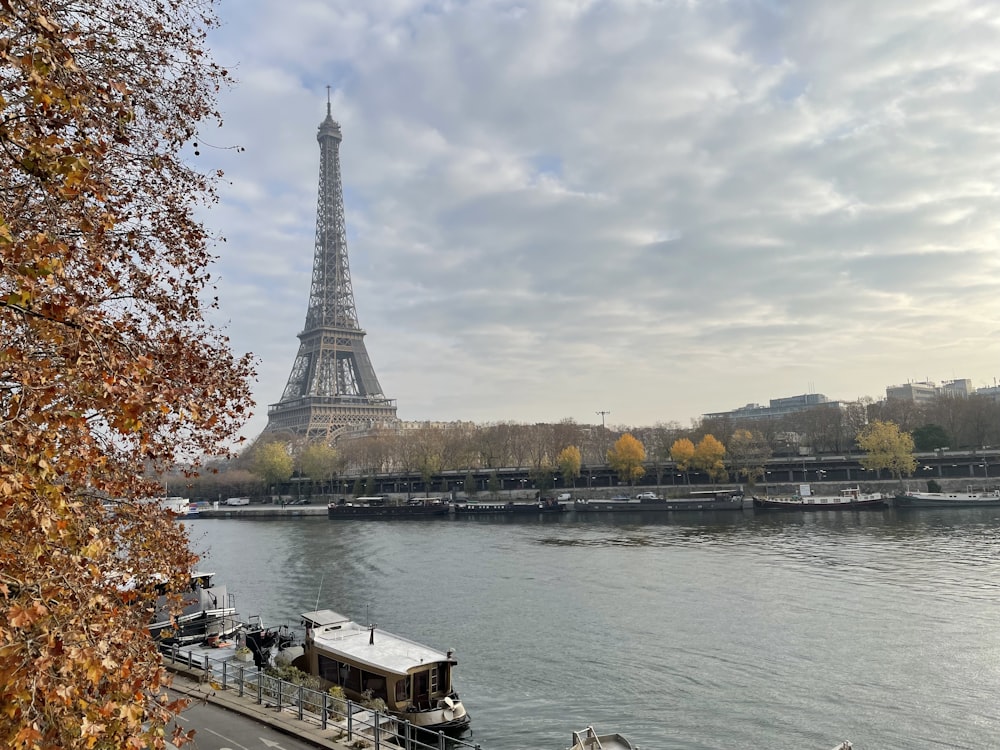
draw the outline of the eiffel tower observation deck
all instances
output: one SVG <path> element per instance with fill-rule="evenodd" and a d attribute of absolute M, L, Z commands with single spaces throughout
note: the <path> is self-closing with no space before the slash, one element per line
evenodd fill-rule
<path fill-rule="evenodd" d="M 300 346 L 281 399 L 268 407 L 268 423 L 264 432 L 287 432 L 308 438 L 329 437 L 348 426 L 370 426 L 397 421 L 395 401 L 384 396 L 364 343 L 365 332 L 358 324 L 348 260 L 345 216 L 339 154 L 342 137 L 340 126 L 332 117 L 328 100 L 326 117 L 319 127 L 317 137 L 320 150 L 320 168 L 315 247 L 311 287 L 304 329 L 298 335 Z"/>

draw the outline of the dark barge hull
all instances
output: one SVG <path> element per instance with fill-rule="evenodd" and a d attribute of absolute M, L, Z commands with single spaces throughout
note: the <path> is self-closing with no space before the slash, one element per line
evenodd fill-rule
<path fill-rule="evenodd" d="M 832 502 L 820 503 L 777 501 L 754 497 L 753 502 L 754 509 L 767 510 L 808 511 L 834 511 L 849 510 L 882 509 L 888 507 L 885 499 L 862 500 L 850 502 Z"/>
<path fill-rule="evenodd" d="M 946 498 L 939 499 L 915 497 L 901 495 L 894 498 L 894 505 L 903 508 L 964 508 L 987 507 L 1000 507 L 1000 498 L 986 497 L 981 499 L 963 498 L 950 499 Z"/>
<path fill-rule="evenodd" d="M 728 497 L 711 499 L 690 498 L 659 500 L 650 500 L 638 502 L 604 501 L 599 500 L 575 503 L 574 508 L 576 512 L 657 512 L 661 511 L 682 512 L 692 512 L 730 510 L 743 510 L 743 496 Z"/>
<path fill-rule="evenodd" d="M 455 515 L 518 515 L 544 513 L 563 512 L 567 509 L 564 504 L 539 502 L 537 503 L 479 503 L 457 504 L 453 506 Z"/>
<path fill-rule="evenodd" d="M 414 519 L 447 516 L 449 512 L 448 506 L 367 506 L 337 505 L 328 507 L 328 518 L 334 520 L 379 519 Z"/>

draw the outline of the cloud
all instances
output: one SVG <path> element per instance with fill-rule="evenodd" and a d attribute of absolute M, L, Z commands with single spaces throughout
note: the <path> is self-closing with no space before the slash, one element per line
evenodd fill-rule
<path fill-rule="evenodd" d="M 995 41 L 1000 11 L 977 2 L 788 3 L 594 2 L 331 2 L 228 0 L 219 6 L 224 26 L 209 39 L 218 60 L 231 67 L 240 84 L 221 98 L 226 124 L 204 138 L 247 150 L 209 152 L 203 162 L 227 172 L 220 203 L 204 220 L 229 240 L 218 249 L 222 314 L 234 344 L 261 357 L 257 416 L 246 429 L 252 436 L 266 424 L 266 405 L 279 399 L 298 346 L 311 276 L 318 166 L 315 131 L 325 112 L 327 90 L 344 134 L 341 154 L 353 288 L 366 344 L 386 395 L 397 400 L 402 419 L 594 420 L 595 409 L 609 409 L 612 424 L 651 424 L 815 389 L 839 400 L 883 393 L 886 385 L 932 374 L 984 383 L 995 375 L 1000 304 L 997 243 L 1000 127 L 992 110 L 1000 67 Z"/>

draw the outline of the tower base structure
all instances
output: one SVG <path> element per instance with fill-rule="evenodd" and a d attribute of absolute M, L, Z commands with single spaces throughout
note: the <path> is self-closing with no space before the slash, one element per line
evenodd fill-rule
<path fill-rule="evenodd" d="M 370 399 L 362 397 L 342 396 L 325 397 L 321 396 L 308 396 L 271 405 L 268 409 L 268 422 L 265 433 L 284 432 L 310 439 L 335 437 L 344 428 L 372 427 L 384 425 L 393 425 L 398 422 L 395 400 L 389 399 Z"/>

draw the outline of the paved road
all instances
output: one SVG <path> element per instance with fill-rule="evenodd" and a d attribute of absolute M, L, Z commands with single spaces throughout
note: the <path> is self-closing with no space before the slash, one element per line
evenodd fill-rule
<path fill-rule="evenodd" d="M 177 723 L 185 730 L 196 729 L 195 742 L 184 747 L 199 750 L 314 750 L 318 745 L 279 732 L 257 721 L 222 707 L 193 700 L 190 706 L 178 717 Z"/>

